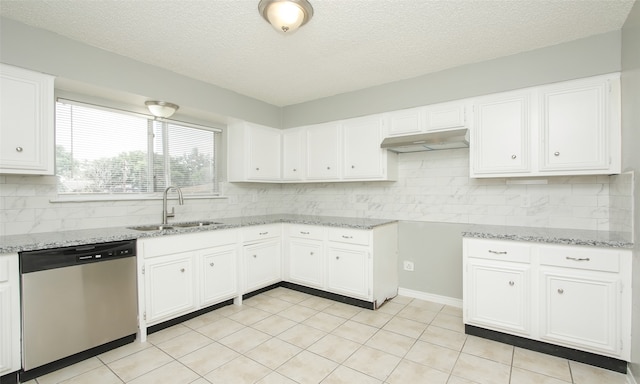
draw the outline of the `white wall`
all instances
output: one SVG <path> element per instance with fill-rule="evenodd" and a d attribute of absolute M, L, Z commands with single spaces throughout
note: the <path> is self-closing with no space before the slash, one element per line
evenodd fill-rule
<path fill-rule="evenodd" d="M 638 150 L 640 142 L 640 2 L 635 2 L 622 31 L 622 63 L 623 69 L 621 78 L 622 94 L 623 169 L 640 171 L 640 154 Z M 630 367 L 636 382 L 640 382 L 640 209 L 635 209 L 633 220 L 635 224 L 634 228 L 635 234 L 635 244 L 632 275 L 633 283 L 632 329 L 631 363 Z M 633 199 L 635 207 L 640 207 L 640 177 L 636 177 L 635 184 L 636 192 Z"/>

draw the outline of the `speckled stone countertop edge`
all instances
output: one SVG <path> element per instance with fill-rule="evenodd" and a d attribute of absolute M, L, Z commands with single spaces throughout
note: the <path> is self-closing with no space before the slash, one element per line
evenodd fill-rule
<path fill-rule="evenodd" d="M 566 245 L 587 246 L 630 249 L 634 247 L 631 233 L 585 230 L 580 230 L 549 228 L 514 227 L 498 226 L 489 226 L 475 226 L 461 233 L 463 237 L 473 238 L 503 240 Z"/>
<path fill-rule="evenodd" d="M 140 231 L 124 227 L 113 227 L 90 229 L 38 233 L 19 235 L 0 236 L 0 254 L 5 254 L 44 249 L 128 240 L 176 235 L 237 228 L 250 226 L 283 223 L 312 225 L 369 230 L 379 226 L 397 222 L 397 220 L 375 219 L 319 216 L 301 215 L 265 215 L 263 216 L 251 216 L 209 220 L 221 223 L 219 224 L 199 227 L 179 228 L 151 231 Z"/>

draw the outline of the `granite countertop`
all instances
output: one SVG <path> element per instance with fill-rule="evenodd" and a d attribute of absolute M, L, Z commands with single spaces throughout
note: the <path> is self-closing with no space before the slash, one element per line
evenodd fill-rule
<path fill-rule="evenodd" d="M 165 236 L 242 227 L 256 225 L 260 225 L 276 223 L 285 223 L 304 224 L 368 230 L 383 225 L 396 222 L 397 220 L 335 217 L 304 215 L 266 215 L 264 216 L 251 216 L 209 220 L 220 224 L 197 227 L 179 228 L 151 231 L 139 231 L 124 227 L 115 227 L 79 230 L 26 234 L 22 235 L 0 236 L 0 253 L 17 253 L 17 252 L 106 242 Z"/>
<path fill-rule="evenodd" d="M 550 228 L 544 228 L 509 226 L 478 225 L 474 225 L 462 232 L 463 237 L 506 240 L 533 242 L 555 244 L 578 245 L 618 248 L 632 248 L 634 246 L 631 233 L 587 230 L 581 230 Z"/>

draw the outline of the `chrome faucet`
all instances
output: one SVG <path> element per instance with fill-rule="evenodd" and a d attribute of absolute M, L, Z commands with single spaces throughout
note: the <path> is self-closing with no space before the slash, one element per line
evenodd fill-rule
<path fill-rule="evenodd" d="M 178 200 L 180 205 L 184 204 L 183 196 L 182 192 L 180 188 L 175 186 L 170 186 L 165 189 L 163 196 L 163 205 L 162 220 L 162 224 L 164 225 L 168 224 L 167 219 L 170 217 L 175 217 L 175 207 L 172 207 L 171 213 L 167 212 L 167 194 L 170 189 L 175 189 L 178 193 Z"/>

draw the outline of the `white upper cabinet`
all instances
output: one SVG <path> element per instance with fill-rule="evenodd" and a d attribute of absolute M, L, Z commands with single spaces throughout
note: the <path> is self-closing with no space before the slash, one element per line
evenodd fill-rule
<path fill-rule="evenodd" d="M 229 181 L 246 181 L 271 182 L 280 180 L 281 162 L 281 130 L 243 121 L 230 124 L 228 128 L 228 172 Z"/>
<path fill-rule="evenodd" d="M 611 143 L 620 146 L 619 131 L 614 128 L 620 125 L 616 101 L 613 108 L 611 97 L 619 93 L 618 82 L 608 78 L 595 78 L 564 83 L 542 88 L 540 94 L 540 171 L 560 171 L 564 170 L 579 171 L 603 170 L 607 173 L 619 173 L 619 156 L 614 160 L 611 153 Z"/>
<path fill-rule="evenodd" d="M 0 64 L 0 173 L 17 174 L 51 175 L 55 173 L 54 165 L 54 126 L 53 122 L 54 112 L 54 77 L 16 67 Z"/>
<path fill-rule="evenodd" d="M 510 173 L 526 173 L 530 171 L 529 147 L 530 143 L 531 108 L 531 92 L 515 92 L 488 96 L 477 100 L 474 109 L 475 124 L 471 134 L 471 175 L 477 177 L 484 175 L 490 175 Z"/>
<path fill-rule="evenodd" d="M 415 134 L 423 132 L 462 128 L 467 127 L 467 113 L 469 109 L 466 100 L 457 101 L 437 104 L 427 106 L 394 111 L 389 113 L 389 128 L 387 136 L 399 136 Z"/>
<path fill-rule="evenodd" d="M 343 175 L 345 179 L 383 179 L 386 175 L 387 165 L 386 163 L 388 151 L 380 148 L 380 144 L 383 138 L 383 133 L 385 122 L 383 115 L 375 115 L 343 121 Z"/>
<path fill-rule="evenodd" d="M 617 174 L 621 171 L 620 74 L 612 74 L 524 89 L 514 92 L 496 94 L 476 99 L 474 108 L 475 122 L 471 135 L 470 158 L 470 177 L 500 177 Z"/>
<path fill-rule="evenodd" d="M 286 129 L 282 134 L 282 181 L 299 181 L 304 179 L 305 175 L 303 149 L 305 145 L 305 130 L 298 128 Z"/>
<path fill-rule="evenodd" d="M 339 122 L 332 122 L 328 123 L 306 126 L 306 177 L 310 180 L 336 180 L 340 177 L 339 170 L 340 161 L 339 157 L 341 148 L 340 131 L 341 126 Z"/>

